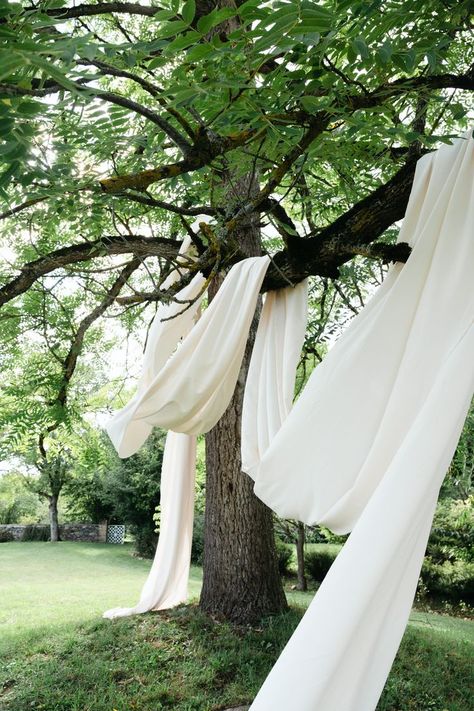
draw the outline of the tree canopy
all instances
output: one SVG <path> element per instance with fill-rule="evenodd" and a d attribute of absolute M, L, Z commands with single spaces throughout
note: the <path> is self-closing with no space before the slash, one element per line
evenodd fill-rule
<path fill-rule="evenodd" d="M 74 420 L 103 400 L 97 393 L 112 374 L 107 352 L 124 333 L 149 324 L 157 301 L 170 299 L 187 277 L 171 290 L 160 287 L 173 265 L 183 236 L 190 233 L 199 257 L 190 272 L 199 269 L 209 278 L 244 257 L 238 228 L 249 221 L 262 227 L 263 247 L 273 258 L 262 290 L 284 287 L 311 275 L 315 313 L 307 349 L 315 351 L 314 336 L 321 336 L 329 305 L 354 310 L 351 294 L 362 300 L 357 277 L 361 274 L 378 280 L 378 262 L 407 259 L 408 246 L 394 245 L 395 225 L 405 212 L 417 158 L 465 129 L 472 111 L 474 64 L 472 37 L 472 2 L 396 0 L 353 1 L 165 0 L 159 3 L 93 2 L 71 5 L 60 0 L 32 4 L 0 1 L 0 175 L 2 263 L 0 273 L 1 364 L 5 374 L 1 391 L 1 439 L 6 452 L 23 438 L 43 440 L 60 426 L 74 427 Z M 121 327 L 110 327 L 112 315 Z"/>

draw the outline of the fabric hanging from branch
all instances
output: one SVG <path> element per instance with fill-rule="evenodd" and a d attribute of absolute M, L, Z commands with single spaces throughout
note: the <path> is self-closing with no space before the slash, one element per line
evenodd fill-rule
<path fill-rule="evenodd" d="M 370 711 L 374 709 L 406 624 L 440 486 L 459 437 L 474 389 L 473 279 L 474 253 L 474 143 L 469 132 L 456 142 L 422 158 L 418 164 L 411 196 L 399 239 L 414 246 L 407 264 L 394 266 L 380 289 L 316 370 L 290 413 L 292 383 L 304 326 L 305 285 L 267 297 L 247 383 L 243 421 L 243 462 L 255 482 L 255 493 L 281 515 L 311 523 L 322 522 L 337 533 L 353 531 L 303 619 L 253 703 L 255 711 L 296 708 L 300 711 Z M 117 449 L 137 425 L 137 443 L 145 426 L 159 425 L 191 434 L 209 430 L 225 410 L 234 389 L 256 300 L 269 258 L 251 258 L 234 266 L 205 314 L 160 371 L 156 367 L 135 404 L 112 431 Z"/>
<path fill-rule="evenodd" d="M 129 608 L 115 608 L 105 612 L 103 617 L 114 618 L 171 607 L 186 600 L 192 543 L 196 440 L 194 434 L 207 431 L 220 419 L 232 396 L 237 380 L 261 284 L 269 262 L 268 256 L 243 261 L 232 269 L 218 293 L 199 321 L 198 316 L 206 279 L 199 273 L 176 297 L 176 302 L 159 306 L 152 325 L 144 357 L 143 371 L 135 396 L 108 424 L 107 431 L 120 456 L 127 457 L 137 451 L 149 435 L 154 425 L 160 425 L 170 430 L 167 437 L 161 474 L 161 494 L 160 498 L 161 520 L 159 540 L 153 564 L 137 605 Z M 176 269 L 162 287 L 167 288 L 177 281 L 180 275 Z M 188 251 L 191 242 L 187 238 L 180 249 L 183 254 Z"/>
<path fill-rule="evenodd" d="M 380 289 L 313 373 L 297 403 L 269 445 L 265 434 L 275 417 L 262 397 L 257 408 L 244 410 L 245 437 L 242 451 L 261 451 L 260 465 L 253 461 L 249 473 L 255 480 L 255 493 L 281 516 L 326 525 L 336 533 L 352 532 L 302 620 L 250 708 L 254 711 L 295 708 L 299 711 L 371 711 L 376 705 L 408 621 L 441 483 L 453 456 L 474 390 L 474 142 L 469 133 L 452 145 L 420 159 L 399 241 L 408 241 L 413 249 L 407 264 L 394 266 Z M 289 327 L 276 308 L 257 337 L 247 384 L 249 393 L 258 392 L 262 370 L 273 347 L 268 335 L 275 328 Z M 274 366 L 269 391 L 284 393 L 281 369 Z M 285 301 L 285 293 L 275 298 Z M 283 361 L 285 352 L 276 355 Z"/>
<path fill-rule="evenodd" d="M 106 611 L 103 616 L 110 619 L 143 613 L 153 610 L 168 609 L 186 601 L 188 594 L 188 584 L 193 530 L 194 508 L 196 446 L 196 437 L 169 431 L 166 439 L 161 474 L 160 534 L 158 544 L 151 569 L 143 588 L 137 605 L 130 608 L 116 608 Z"/>

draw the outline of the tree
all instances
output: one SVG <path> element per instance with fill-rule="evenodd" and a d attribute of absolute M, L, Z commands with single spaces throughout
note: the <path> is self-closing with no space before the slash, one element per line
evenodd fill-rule
<path fill-rule="evenodd" d="M 155 429 L 145 444 L 136 454 L 125 460 L 120 460 L 104 432 L 99 440 L 102 456 L 101 466 L 94 469 L 86 467 L 73 479 L 67 489 L 68 496 L 71 501 L 69 508 L 75 515 L 83 514 L 90 520 L 98 522 L 106 517 L 109 521 L 127 525 L 135 538 L 135 547 L 138 554 L 147 557 L 153 557 L 157 541 L 154 519 L 155 511 L 160 502 L 160 474 L 164 444 L 164 432 Z"/>
<path fill-rule="evenodd" d="M 110 346 L 110 334 L 100 326 L 111 313 L 121 325 L 119 333 L 146 328 L 155 302 L 171 298 L 183 282 L 165 293 L 160 285 L 174 263 L 182 235 L 191 234 L 199 256 L 195 267 L 211 278 L 249 254 L 242 235 L 250 228 L 260 228 L 263 248 L 273 256 L 262 290 L 280 288 L 311 276 L 315 295 L 327 299 L 367 261 L 405 260 L 410 252 L 406 245 L 393 245 L 394 225 L 404 215 L 417 158 L 465 128 L 474 88 L 471 1 L 420 2 L 325 0 L 318 2 L 300 1 L 164 0 L 159 6 L 134 3 L 81 3 L 72 8 L 43 2 L 34 7 L 0 3 L 0 110 L 4 243 L 9 245 L 0 292 L 3 363 L 15 370 L 17 355 L 28 347 L 27 333 L 34 332 L 48 362 L 49 395 L 3 425 L 7 437 L 23 426 L 47 435 L 70 415 L 78 389 L 78 355 L 89 361 Z M 207 546 L 212 552 L 211 529 L 221 549 L 208 554 L 224 571 L 219 579 L 216 565 L 204 584 L 205 609 L 221 609 L 235 618 L 248 619 L 285 604 L 274 574 L 266 577 L 268 594 L 258 597 L 261 580 L 250 573 L 257 566 L 275 570 L 270 514 L 248 515 L 251 506 L 258 507 L 238 469 L 238 399 L 227 412 L 233 440 L 223 447 L 224 427 L 208 436 L 208 469 L 219 468 L 219 479 L 208 482 Z M 251 602 L 240 609 L 222 599 L 233 592 L 236 529 L 243 542 L 239 562 L 249 562 L 245 577 Z M 230 494 L 236 485 L 248 490 L 238 512 Z M 199 214 L 212 219 L 212 225 L 191 225 Z M 248 186 L 229 198 L 229 184 Z M 264 541 L 258 553 L 251 541 Z M 316 359 L 321 349 L 310 343 Z"/>
<path fill-rule="evenodd" d="M 27 488 L 48 502 L 50 530 L 50 542 L 58 542 L 60 538 L 58 515 L 58 502 L 60 494 L 72 475 L 72 459 L 69 451 L 60 445 L 54 447 L 55 441 L 51 450 L 47 450 L 43 447 L 42 457 L 37 458 L 32 454 L 33 466 L 36 470 L 36 474 L 25 477 Z"/>
<path fill-rule="evenodd" d="M 0 523 L 5 524 L 30 523 L 37 521 L 38 509 L 38 500 L 36 496 L 25 487 L 24 479 L 22 474 L 12 471 L 0 476 Z"/>

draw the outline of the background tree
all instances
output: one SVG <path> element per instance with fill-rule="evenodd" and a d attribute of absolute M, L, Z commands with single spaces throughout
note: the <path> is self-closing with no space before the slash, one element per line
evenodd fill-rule
<path fill-rule="evenodd" d="M 58 513 L 58 501 L 61 493 L 67 483 L 73 475 L 73 462 L 70 451 L 54 439 L 47 451 L 44 447 L 39 458 L 36 452 L 32 452 L 26 458 L 32 466 L 36 473 L 25 477 L 26 485 L 30 491 L 34 492 L 42 499 L 46 500 L 48 504 L 50 532 L 50 542 L 56 542 L 60 540 Z"/>
<path fill-rule="evenodd" d="M 159 6 L 134 3 L 83 3 L 73 7 L 43 2 L 33 7 L 1 1 L 0 6 L 0 150 L 5 256 L 0 289 L 2 366 L 28 383 L 38 377 L 39 400 L 31 390 L 26 411 L 8 388 L 1 395 L 11 406 L 0 424 L 5 446 L 14 447 L 18 431 L 35 431 L 38 444 L 62 424 L 72 423 L 71 412 L 90 407 L 91 393 L 80 393 L 78 367 L 101 363 L 114 340 L 133 330 L 146 331 L 156 301 L 172 298 L 175 289 L 162 292 L 161 283 L 174 264 L 182 235 L 190 233 L 199 255 L 196 265 L 207 277 L 223 271 L 249 253 L 247 235 L 254 229 L 272 260 L 262 290 L 285 287 L 310 275 L 320 299 L 332 297 L 345 273 L 350 277 L 364 260 L 406 260 L 407 246 L 393 246 L 394 224 L 403 217 L 418 156 L 466 128 L 474 87 L 471 0 L 438 2 L 321 0 L 224 2 L 164 0 Z M 277 576 L 270 515 L 255 502 L 237 461 L 239 393 L 229 409 L 231 440 L 225 447 L 217 431 L 208 437 L 208 469 L 220 474 L 208 489 L 207 544 L 212 552 L 206 563 L 202 606 L 244 621 L 285 605 Z M 38 349 L 43 367 L 30 369 L 21 354 Z M 212 226 L 192 225 L 199 214 L 211 219 Z M 118 327 L 104 328 L 108 315 L 116 316 Z M 100 366 L 95 376 L 100 388 L 106 379 Z M 217 568 L 206 578 L 216 560 L 225 572 L 217 578 Z M 345 319 L 353 296 L 340 312 Z"/>
<path fill-rule="evenodd" d="M 0 524 L 34 523 L 38 518 L 38 500 L 37 496 L 26 488 L 23 476 L 19 473 L 13 471 L 0 475 Z"/>
<path fill-rule="evenodd" d="M 100 468 L 92 469 L 85 467 L 72 481 L 68 488 L 68 494 L 71 500 L 69 511 L 75 515 L 97 522 L 105 518 L 112 523 L 125 524 L 135 538 L 135 548 L 138 554 L 145 557 L 153 557 L 157 540 L 154 518 L 155 510 L 160 502 L 160 475 L 164 445 L 164 432 L 156 428 L 139 452 L 125 460 L 119 459 L 106 435 L 102 433 L 101 443 L 102 453 L 102 462 Z"/>

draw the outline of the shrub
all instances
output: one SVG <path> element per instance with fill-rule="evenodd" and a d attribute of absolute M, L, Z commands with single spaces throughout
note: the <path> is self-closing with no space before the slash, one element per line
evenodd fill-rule
<path fill-rule="evenodd" d="M 203 565 L 204 543 L 204 513 L 197 513 L 194 518 L 193 535 L 191 554 L 191 561 L 196 565 Z"/>
<path fill-rule="evenodd" d="M 50 541 L 50 530 L 49 526 L 45 525 L 26 525 L 22 534 L 21 541 L 25 542 L 30 541 Z"/>
<path fill-rule="evenodd" d="M 474 563 L 467 562 L 463 560 L 445 561 L 441 564 L 434 562 L 431 558 L 427 557 L 423 564 L 421 576 L 421 584 L 426 590 L 425 594 L 444 600 L 455 602 L 464 602 L 470 605 L 474 604 Z"/>
<path fill-rule="evenodd" d="M 0 543 L 9 542 L 14 541 L 15 540 L 13 535 L 12 532 L 7 529 L 5 530 L 0 530 Z"/>
<path fill-rule="evenodd" d="M 474 497 L 471 496 L 464 500 L 460 499 L 453 499 L 443 500 L 438 503 L 428 544 L 427 555 L 435 562 L 441 564 L 447 561 L 464 560 L 468 562 L 474 562 Z"/>
<path fill-rule="evenodd" d="M 305 554 L 305 571 L 312 579 L 320 583 L 324 578 L 336 557 L 337 553 L 334 549 L 329 549 L 327 550 L 316 550 L 310 551 Z"/>
<path fill-rule="evenodd" d="M 157 545 L 158 537 L 155 531 L 155 526 L 153 521 L 141 526 L 131 525 L 130 530 L 133 536 L 134 541 L 135 553 L 138 557 L 147 558 L 152 558 L 154 557 Z"/>
<path fill-rule="evenodd" d="M 276 548 L 280 575 L 285 576 L 289 574 L 289 567 L 290 561 L 292 557 L 292 551 L 290 547 L 282 541 L 277 539 L 276 542 Z"/>

